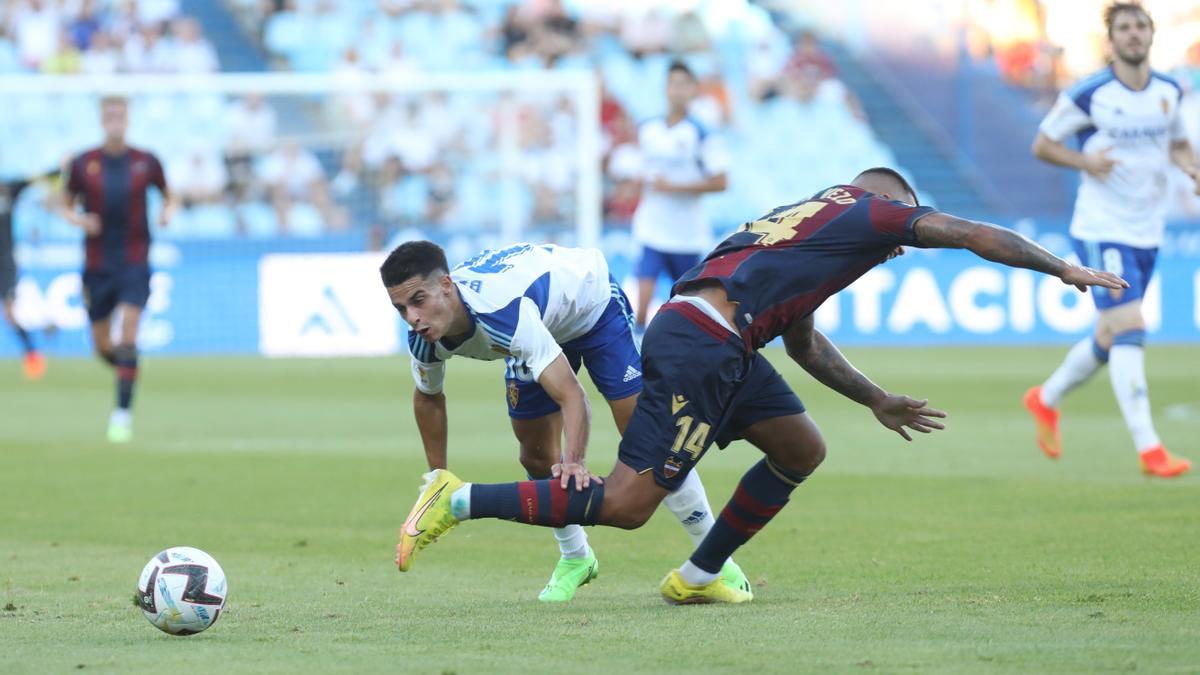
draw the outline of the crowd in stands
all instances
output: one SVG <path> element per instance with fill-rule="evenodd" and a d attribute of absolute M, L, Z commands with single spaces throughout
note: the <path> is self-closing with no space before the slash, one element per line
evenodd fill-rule
<path fill-rule="evenodd" d="M 218 55 L 204 35 L 199 22 L 181 14 L 178 0 L 146 0 L 115 2 L 100 0 L 3 0 L 0 4 L 0 73 L 38 72 L 49 74 L 177 73 L 189 74 L 217 72 L 220 68 Z"/>
<path fill-rule="evenodd" d="M 753 3 L 732 18 L 635 3 L 574 2 L 568 7 L 558 0 L 225 0 L 278 69 L 337 74 L 338 80 L 459 71 L 590 71 L 600 80 L 605 220 L 610 227 L 627 227 L 642 183 L 636 144 L 637 122 L 665 111 L 664 89 L 669 61 L 682 57 L 699 77 L 700 94 L 690 113 L 711 132 L 724 134 L 732 155 L 729 190 L 707 198 L 712 220 L 726 228 L 874 165 L 895 163 L 892 155 L 875 137 L 853 94 L 837 78 L 837 68 L 813 35 L 787 36 Z M 549 238 L 574 227 L 578 114 L 569 96 L 448 92 L 418 95 L 382 94 L 367 87 L 360 93 L 339 93 L 318 104 L 294 96 L 133 100 L 130 138 L 161 153 L 169 180 L 188 206 L 176 231 L 202 236 L 291 234 L 304 237 L 347 228 L 471 230 L 502 229 L 512 222 Z M 219 66 L 197 23 L 180 15 L 176 0 L 126 2 L 28 0 L 5 3 L 4 23 L 20 68 L 62 72 L 45 64 L 66 61 L 55 49 L 27 50 L 20 26 L 50 22 L 84 59 L 92 49 L 113 53 L 108 66 L 120 72 L 153 72 L 172 66 L 195 73 Z M 95 123 L 73 124 L 79 144 L 96 142 Z M 281 132 L 281 118 L 294 122 Z"/>

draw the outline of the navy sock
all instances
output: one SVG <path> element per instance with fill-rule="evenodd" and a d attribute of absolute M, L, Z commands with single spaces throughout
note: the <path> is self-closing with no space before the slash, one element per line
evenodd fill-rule
<path fill-rule="evenodd" d="M 772 519 L 787 502 L 792 491 L 808 477 L 785 470 L 764 458 L 750 469 L 742 478 L 732 498 L 723 510 L 712 528 L 689 560 L 697 567 L 709 573 L 718 573 L 729 557 Z"/>
<path fill-rule="evenodd" d="M 114 363 L 117 375 L 117 409 L 128 410 L 131 406 L 138 369 L 138 355 L 136 347 L 128 346 L 118 346 L 114 353 Z"/>
<path fill-rule="evenodd" d="M 21 344 L 25 354 L 29 354 L 35 351 L 31 336 L 29 334 L 22 326 L 14 322 L 12 325 L 13 330 Z"/>
<path fill-rule="evenodd" d="M 574 477 L 570 481 L 566 490 L 562 489 L 560 479 L 554 478 L 501 484 L 472 484 L 470 494 L 470 518 L 497 518 L 550 527 L 562 527 L 569 524 L 594 525 L 597 521 L 604 494 L 604 485 L 594 481 L 582 491 L 576 491 Z"/>

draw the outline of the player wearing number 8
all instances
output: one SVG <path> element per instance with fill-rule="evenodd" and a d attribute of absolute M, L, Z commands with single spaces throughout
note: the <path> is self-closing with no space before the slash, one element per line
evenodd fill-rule
<path fill-rule="evenodd" d="M 1063 450 L 1058 427 L 1059 406 L 1069 392 L 1094 376 L 1107 362 L 1113 390 L 1145 472 L 1160 477 L 1176 477 L 1191 468 L 1188 460 L 1171 456 L 1161 443 L 1153 423 L 1144 366 L 1145 323 L 1140 304 L 1150 282 L 1163 232 L 1171 165 L 1188 174 L 1200 194 L 1200 170 L 1185 135 L 1180 108 L 1183 90 L 1173 79 L 1150 69 L 1148 57 L 1154 34 L 1153 20 L 1140 4 L 1117 1 L 1104 12 L 1113 64 L 1062 94 L 1042 124 L 1032 151 L 1040 160 L 1083 171 L 1070 230 L 1078 257 L 1087 264 L 1118 274 L 1131 284 L 1127 290 L 1094 289 L 1093 296 L 1099 317 L 1093 334 L 1071 348 L 1061 365 L 1044 383 L 1027 391 L 1023 402 L 1037 424 L 1037 443 L 1045 455 L 1056 460 Z M 1064 141 L 1074 134 L 1080 151 L 1067 148 Z"/>
<path fill-rule="evenodd" d="M 861 173 L 851 184 L 832 187 L 798 203 L 776 209 L 730 236 L 675 284 L 674 295 L 649 325 L 643 344 L 643 392 L 621 442 L 616 466 L 602 484 L 580 467 L 559 467 L 562 475 L 571 479 L 565 487 L 559 481 L 485 485 L 464 483 L 446 471 L 432 472 L 402 531 L 398 558 L 407 566 L 416 552 L 464 519 L 490 517 L 541 525 L 568 523 L 601 524 L 630 529 L 641 526 L 671 489 L 688 475 L 713 441 L 722 446 L 742 437 L 766 455 L 744 475 L 726 508 L 687 562 L 665 578 L 660 591 L 671 603 L 744 602 L 753 596 L 719 583 L 720 563 L 764 527 L 787 502 L 792 491 L 811 475 L 826 455 L 824 441 L 804 406 L 758 349 L 781 335 L 789 356 L 821 383 L 870 409 L 880 423 L 910 441 L 909 429 L 925 434 L 941 427 L 942 412 L 919 400 L 887 392 L 856 370 L 813 325 L 813 312 L 829 297 L 897 253 L 902 246 L 965 248 L 989 260 L 1051 274 L 1082 290 L 1088 286 L 1124 287 L 1117 276 L 1068 264 L 1016 233 L 995 226 L 963 220 L 917 205 L 914 191 L 895 170 L 880 168 Z"/>

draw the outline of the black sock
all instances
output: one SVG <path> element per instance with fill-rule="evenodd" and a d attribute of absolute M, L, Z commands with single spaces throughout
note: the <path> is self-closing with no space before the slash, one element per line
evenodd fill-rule
<path fill-rule="evenodd" d="M 563 527 L 568 524 L 594 525 L 598 518 L 604 495 L 604 484 L 593 481 L 582 491 L 575 490 L 575 478 L 571 477 L 565 490 L 561 486 L 561 480 L 556 478 L 501 484 L 472 484 L 470 494 L 470 518 L 497 518 L 550 527 Z"/>
<path fill-rule="evenodd" d="M 131 406 L 138 369 L 138 355 L 136 347 L 123 345 L 116 348 L 113 355 L 113 360 L 117 373 L 117 408 L 127 411 Z"/>
<path fill-rule="evenodd" d="M 726 560 L 742 545 L 770 521 L 787 502 L 792 491 L 807 478 L 782 469 L 764 457 L 743 476 L 732 498 L 723 510 L 712 528 L 689 560 L 698 568 L 710 573 L 719 573 Z"/>
<path fill-rule="evenodd" d="M 13 330 L 21 344 L 25 354 L 27 355 L 35 351 L 31 336 L 29 334 L 24 328 L 13 321 L 12 326 Z"/>

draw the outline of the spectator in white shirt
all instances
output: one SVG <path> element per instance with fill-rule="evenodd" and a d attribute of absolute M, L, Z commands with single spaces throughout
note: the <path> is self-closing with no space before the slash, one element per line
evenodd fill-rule
<path fill-rule="evenodd" d="M 209 41 L 204 38 L 200 25 L 196 20 L 187 17 L 178 19 L 171 24 L 174 37 L 172 48 L 174 65 L 173 71 L 184 73 L 211 73 L 219 70 L 219 63 L 216 51 Z"/>

